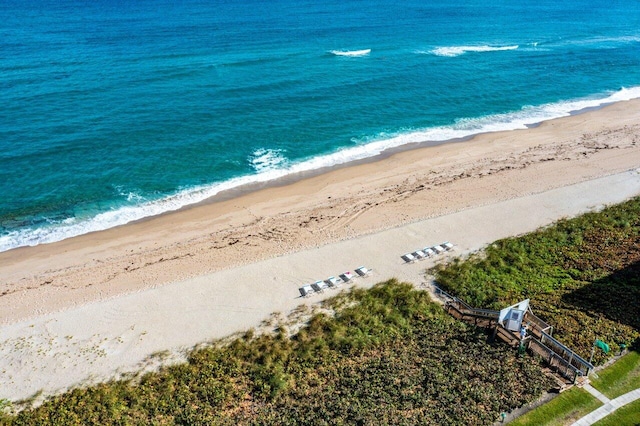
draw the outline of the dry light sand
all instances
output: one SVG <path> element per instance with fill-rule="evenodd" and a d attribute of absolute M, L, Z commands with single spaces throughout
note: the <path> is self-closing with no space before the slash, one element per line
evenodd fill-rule
<path fill-rule="evenodd" d="M 129 225 L 56 243 L 0 253 L 0 396 L 14 401 L 30 397 L 42 389 L 44 396 L 81 384 L 103 380 L 163 362 L 163 350 L 174 352 L 256 326 L 276 311 L 286 315 L 301 304 L 313 304 L 336 293 L 330 291 L 301 300 L 297 287 L 363 265 L 375 269 L 372 277 L 357 280 L 355 285 L 366 286 L 393 277 L 419 284 L 425 281 L 424 270 L 438 261 L 475 251 L 497 239 L 530 231 L 559 219 L 640 195 L 640 101 L 631 101 L 549 122 L 528 130 L 479 135 L 472 140 L 401 152 L 379 161 L 342 168 L 313 177 L 243 194 Z M 414 264 L 404 264 L 399 255 L 447 240 L 457 245 L 454 253 Z"/>

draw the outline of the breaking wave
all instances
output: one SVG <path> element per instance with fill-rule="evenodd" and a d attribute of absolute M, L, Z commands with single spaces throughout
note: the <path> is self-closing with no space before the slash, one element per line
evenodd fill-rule
<path fill-rule="evenodd" d="M 317 170 L 376 156 L 390 149 L 413 143 L 444 141 L 472 136 L 481 133 L 521 129 L 545 121 L 566 116 L 578 111 L 620 101 L 640 98 L 640 87 L 631 87 L 601 96 L 535 106 L 526 106 L 517 111 L 474 118 L 463 118 L 450 125 L 399 132 L 393 135 L 385 134 L 354 141 L 354 145 L 326 155 L 319 156 L 296 162 L 289 161 L 281 151 L 264 148 L 256 150 L 248 158 L 256 173 L 238 177 L 222 182 L 188 188 L 157 200 L 150 200 L 136 193 L 120 190 L 123 197 L 133 204 L 103 212 L 88 218 L 66 218 L 12 231 L 0 236 L 0 252 L 19 247 L 49 243 L 84 234 L 107 229 L 145 218 L 177 210 L 183 207 L 201 202 L 218 194 L 223 191 L 251 184 L 273 181 L 286 176 Z"/>
<path fill-rule="evenodd" d="M 248 160 L 255 171 L 259 173 L 279 168 L 285 165 L 287 161 L 286 157 L 284 157 L 282 150 L 278 150 L 263 148 L 261 148 L 254 151 L 248 158 Z"/>
<path fill-rule="evenodd" d="M 515 50 L 519 48 L 519 45 L 499 46 L 480 45 L 478 46 L 458 46 L 438 47 L 428 52 L 432 54 L 437 56 L 450 57 L 454 57 L 462 55 L 469 52 L 487 52 L 502 51 Z"/>
<path fill-rule="evenodd" d="M 369 55 L 371 53 L 371 49 L 364 49 L 362 50 L 353 50 L 349 51 L 339 50 L 331 50 L 330 53 L 337 56 L 358 57 Z"/>

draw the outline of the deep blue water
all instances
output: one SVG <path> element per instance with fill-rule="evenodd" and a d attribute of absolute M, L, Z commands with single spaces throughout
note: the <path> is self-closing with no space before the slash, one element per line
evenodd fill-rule
<path fill-rule="evenodd" d="M 413 142 L 448 139 L 490 130 L 515 129 L 605 102 L 640 97 L 640 2 L 634 0 L 602 2 L 570 0 L 562 1 L 396 0 L 247 0 L 243 1 L 163 0 L 54 0 L 1 1 L 0 24 L 0 250 L 46 242 L 109 227 L 197 202 L 226 188 L 375 155 L 385 149 Z"/>

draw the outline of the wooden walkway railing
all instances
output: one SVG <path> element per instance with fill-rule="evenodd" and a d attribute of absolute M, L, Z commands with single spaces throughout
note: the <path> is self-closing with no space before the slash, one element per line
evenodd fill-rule
<path fill-rule="evenodd" d="M 554 328 L 538 317 L 529 309 L 525 314 L 523 321 L 527 326 L 527 336 L 524 338 L 506 328 L 498 322 L 499 311 L 475 308 L 454 296 L 447 293 L 435 286 L 435 294 L 443 300 L 445 310 L 455 318 L 477 326 L 494 330 L 494 336 L 514 347 L 521 346 L 530 352 L 539 356 L 546 361 L 551 370 L 561 376 L 572 384 L 580 377 L 586 377 L 593 370 L 593 366 L 570 349 L 551 336 Z"/>

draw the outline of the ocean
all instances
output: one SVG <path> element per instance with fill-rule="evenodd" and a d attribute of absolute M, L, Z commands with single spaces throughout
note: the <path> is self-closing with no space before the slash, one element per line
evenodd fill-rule
<path fill-rule="evenodd" d="M 3 0 L 0 24 L 0 251 L 55 241 L 128 223 L 206 200 L 224 190 L 373 157 L 386 150 L 420 142 L 433 143 L 489 131 L 517 129 L 607 103 L 640 97 L 640 2 L 633 0 L 601 2 L 586 0 L 547 1 L 413 0 L 268 0 L 93 0 Z"/>

